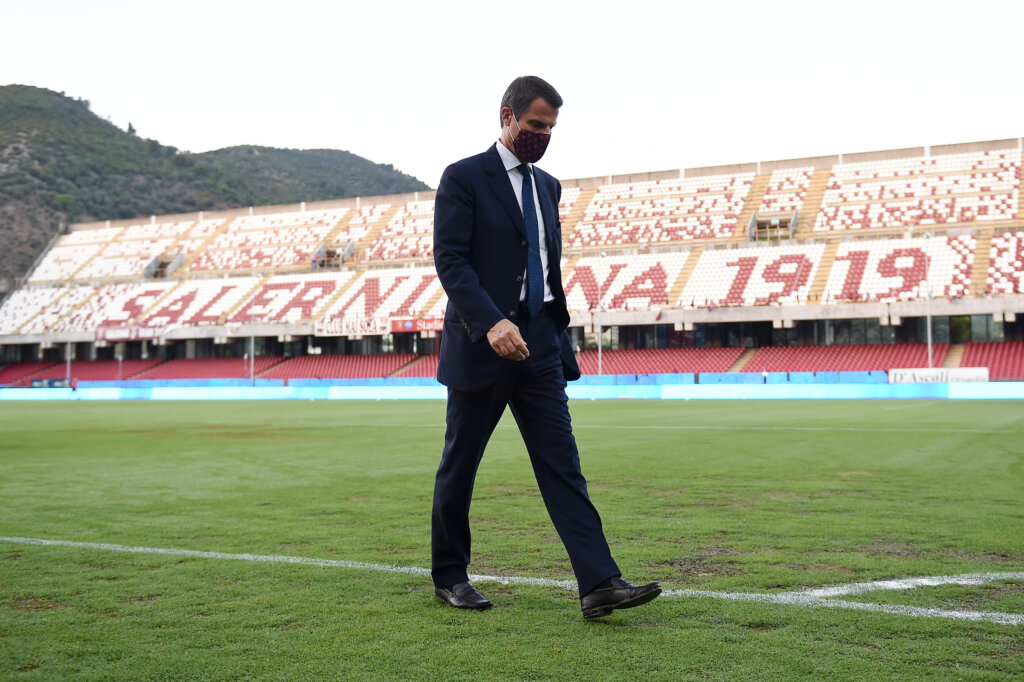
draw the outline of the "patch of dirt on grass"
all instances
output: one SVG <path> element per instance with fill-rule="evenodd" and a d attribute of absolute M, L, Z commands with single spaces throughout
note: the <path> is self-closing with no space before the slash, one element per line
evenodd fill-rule
<path fill-rule="evenodd" d="M 856 571 L 850 567 L 838 564 L 807 564 L 785 563 L 775 564 L 778 567 L 803 573 L 814 572 L 821 572 L 825 571 L 849 574 L 856 573 Z"/>
<path fill-rule="evenodd" d="M 702 557 L 692 557 L 663 562 L 644 562 L 645 566 L 677 580 L 691 580 L 695 578 L 730 576 L 742 573 L 742 568 L 732 562 L 713 561 Z"/>
<path fill-rule="evenodd" d="M 17 561 L 22 560 L 23 556 L 19 554 L 15 554 L 17 555 L 11 555 L 3 557 L 4 560 L 9 561 Z"/>
<path fill-rule="evenodd" d="M 947 548 L 940 551 L 940 554 L 957 558 L 986 563 L 996 562 L 1001 563 L 1011 562 L 1017 564 L 1024 563 L 1024 555 L 993 551 L 980 553 L 967 552 L 954 548 Z"/>
<path fill-rule="evenodd" d="M 44 598 L 20 596 L 16 595 L 12 599 L 10 603 L 1 605 L 8 610 L 32 612 L 66 609 L 66 605 L 56 600 L 44 599 Z"/>
<path fill-rule="evenodd" d="M 868 545 L 863 545 L 855 548 L 856 550 L 874 557 L 903 558 L 918 558 L 922 556 L 923 552 L 918 548 L 910 543 L 880 539 L 877 539 Z"/>
<path fill-rule="evenodd" d="M 898 558 L 919 558 L 931 556 L 942 556 L 982 563 L 1024 563 L 1024 554 L 1014 554 L 994 551 L 977 553 L 969 552 L 955 548 L 945 548 L 940 550 L 930 551 L 924 550 L 908 542 L 888 540 L 880 538 L 869 544 L 858 546 L 855 550 L 875 557 Z"/>

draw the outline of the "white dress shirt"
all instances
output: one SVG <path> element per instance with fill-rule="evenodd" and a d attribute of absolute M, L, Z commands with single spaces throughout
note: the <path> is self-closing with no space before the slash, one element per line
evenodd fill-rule
<path fill-rule="evenodd" d="M 554 299 L 548 279 L 549 272 L 548 255 L 548 250 L 546 245 L 544 220 L 537 191 L 535 173 L 531 172 L 530 176 L 533 187 L 533 194 L 537 217 L 540 258 L 543 270 L 544 292 L 544 303 Z M 496 144 L 497 150 L 503 162 L 521 211 L 523 207 L 523 196 L 522 192 L 523 176 L 518 169 L 522 162 L 499 140 Z M 523 285 L 520 295 L 520 301 L 525 300 L 527 275 L 524 270 L 523 277 Z M 533 164 L 529 164 L 532 170 Z"/>

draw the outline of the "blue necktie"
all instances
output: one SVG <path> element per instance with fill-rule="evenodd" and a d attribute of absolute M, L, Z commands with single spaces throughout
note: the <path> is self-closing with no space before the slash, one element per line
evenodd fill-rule
<path fill-rule="evenodd" d="M 533 194 L 532 174 L 528 164 L 523 163 L 518 168 L 523 177 L 522 195 L 523 213 L 528 242 L 527 283 L 525 300 L 527 313 L 532 317 L 539 313 L 543 305 L 544 293 L 543 270 L 540 256 L 538 219 Z"/>

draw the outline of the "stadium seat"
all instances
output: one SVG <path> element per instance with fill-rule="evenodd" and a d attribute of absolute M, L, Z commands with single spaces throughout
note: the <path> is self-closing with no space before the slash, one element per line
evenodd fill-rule
<path fill-rule="evenodd" d="M 990 380 L 1005 380 L 1024 381 L 1024 341 L 1007 341 L 1005 342 L 976 342 L 966 344 L 960 367 L 988 367 Z"/>
<path fill-rule="evenodd" d="M 322 355 L 310 355 L 293 358 L 278 365 L 266 373 L 262 378 L 275 379 L 306 378 L 380 378 L 389 376 L 418 357 L 413 354 L 376 354 L 374 355 L 348 355 L 344 356 Z"/>
<path fill-rule="evenodd" d="M 838 164 L 834 166 L 814 228 L 815 231 L 825 231 L 917 226 L 1008 220 L 1018 217 L 1021 159 L 1021 150 L 1003 150 L 854 163 Z"/>
<path fill-rule="evenodd" d="M 759 348 L 744 367 L 743 372 L 824 372 L 853 371 L 884 371 L 900 368 L 922 368 L 928 366 L 927 344 L 895 344 L 889 345 L 782 346 Z M 933 344 L 933 366 L 941 367 L 948 349 L 948 344 Z"/>
<path fill-rule="evenodd" d="M 725 372 L 737 361 L 744 350 L 743 348 L 687 348 L 685 349 L 658 349 L 606 350 L 602 352 L 601 365 L 603 374 L 648 374 Z M 598 375 L 598 352 L 594 350 L 585 350 L 579 354 L 578 359 L 582 373 L 586 375 Z"/>
<path fill-rule="evenodd" d="M 867 240 L 841 243 L 823 295 L 824 302 L 853 301 L 889 301 L 925 298 L 929 287 L 933 297 L 957 298 L 969 292 L 976 237 L 969 235 L 955 237 Z"/>

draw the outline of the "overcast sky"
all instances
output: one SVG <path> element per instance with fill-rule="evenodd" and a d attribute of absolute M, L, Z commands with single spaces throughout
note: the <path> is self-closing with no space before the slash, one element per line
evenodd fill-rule
<path fill-rule="evenodd" d="M 505 87 L 516 75 L 539 74 L 558 88 L 565 100 L 549 150 L 540 166 L 559 177 L 568 178 L 1024 136 L 1022 0 L 802 2 L 653 2 L 646 0 L 526 3 L 372 0 L 356 2 L 179 0 L 172 2 L 0 0 L 0 84 L 28 83 L 92 101 L 92 110 L 125 129 L 130 121 L 141 135 L 195 153 L 244 143 L 287 148 L 341 148 L 412 174 L 434 188 L 446 164 L 486 148 L 499 134 L 498 106 Z"/>

